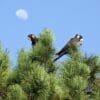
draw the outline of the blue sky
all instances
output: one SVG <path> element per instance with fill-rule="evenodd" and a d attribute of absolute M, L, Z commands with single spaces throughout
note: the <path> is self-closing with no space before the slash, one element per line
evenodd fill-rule
<path fill-rule="evenodd" d="M 100 40 L 100 0 L 0 0 L 0 40 L 5 48 L 7 48 L 9 52 L 10 50 L 10 54 L 12 57 L 12 59 L 15 59 L 19 50 L 22 48 L 23 48 L 27 49 L 31 47 L 30 43 L 27 39 L 27 34 L 32 33 L 36 34 L 37 35 L 46 27 L 52 29 L 55 37 L 55 42 L 54 44 L 57 50 L 61 49 L 67 41 L 77 33 L 79 33 L 83 35 L 84 39 L 84 43 L 82 47 L 82 50 L 85 54 L 85 52 L 88 54 L 95 54 L 99 55 L 100 53 L 100 44 L 99 46 Z"/>

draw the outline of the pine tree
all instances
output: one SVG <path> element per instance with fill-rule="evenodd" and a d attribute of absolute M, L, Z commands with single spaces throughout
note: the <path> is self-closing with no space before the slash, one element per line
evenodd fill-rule
<path fill-rule="evenodd" d="M 55 65 L 53 61 L 54 51 L 55 51 L 53 47 L 53 43 L 52 32 L 49 30 L 45 29 L 41 34 L 40 32 L 39 40 L 37 44 L 28 52 L 23 49 L 19 52 L 17 64 L 15 71 L 14 69 L 13 77 L 9 79 L 10 84 L 20 84 L 20 85 L 24 91 L 26 93 L 29 100 L 46 100 L 50 98 L 51 94 L 51 92 L 49 92 L 54 90 L 55 89 L 51 90 L 51 75 L 53 75 L 53 77 L 56 77 L 54 73 L 55 73 L 56 67 L 55 69 Z M 53 81 L 53 84 L 55 84 L 55 80 Z M 56 93 L 55 94 L 56 96 Z M 52 95 L 53 97 L 53 94 Z"/>
<path fill-rule="evenodd" d="M 1 100 L 5 99 L 7 91 L 7 83 L 10 71 L 10 61 L 9 56 L 7 50 L 3 50 L 0 44 L 0 100 Z"/>
<path fill-rule="evenodd" d="M 88 80 L 88 85 L 86 89 L 86 93 L 91 97 L 89 98 L 93 98 L 97 100 L 100 98 L 100 84 L 99 86 L 100 82 L 100 79 L 95 76 L 97 75 L 95 74 L 100 73 L 100 60 L 98 56 L 94 56 L 92 55 L 88 57 L 87 54 L 84 58 L 84 62 L 89 66 L 90 70 L 90 72 Z"/>
<path fill-rule="evenodd" d="M 62 63 L 54 62 L 55 54 L 55 49 L 53 45 L 54 40 L 52 31 L 48 29 L 45 29 L 39 34 L 37 43 L 29 50 L 27 52 L 25 49 L 21 49 L 18 54 L 16 66 L 12 69 L 10 66 L 10 59 L 7 51 L 2 49 L 1 45 L 0 48 L 0 100 L 99 100 L 100 96 L 100 78 L 96 78 L 96 73 L 100 73 L 100 61 L 99 56 L 87 56 L 80 52 L 79 46 L 78 45 L 70 47 L 68 51 L 69 51 L 69 54 L 67 54 L 68 58 L 61 62 Z"/>
<path fill-rule="evenodd" d="M 84 96 L 86 96 L 84 92 L 84 88 L 85 89 L 87 85 L 87 81 L 90 71 L 89 66 L 85 63 L 83 61 L 82 56 L 79 52 L 75 50 L 74 52 L 73 48 L 70 55 L 69 56 L 69 60 L 68 58 L 66 62 L 64 62 L 63 67 L 64 67 L 63 70 L 63 74 L 62 74 L 65 86 L 69 91 L 69 97 L 70 95 L 69 99 L 72 100 L 83 100 L 87 97 Z"/>
<path fill-rule="evenodd" d="M 25 94 L 20 85 L 16 84 L 14 85 L 10 85 L 7 90 L 7 95 L 6 100 L 27 100 L 26 94 Z"/>
<path fill-rule="evenodd" d="M 30 58 L 32 61 L 33 62 L 37 62 L 41 64 L 39 65 L 43 65 L 45 69 L 48 73 L 54 73 L 56 69 L 56 68 L 53 62 L 53 58 L 55 53 L 55 50 L 53 46 L 53 41 L 54 39 L 52 35 L 52 31 L 48 29 L 44 29 L 40 34 L 38 38 L 39 38 L 38 43 L 37 42 L 36 46 L 33 46 L 30 53 Z"/>

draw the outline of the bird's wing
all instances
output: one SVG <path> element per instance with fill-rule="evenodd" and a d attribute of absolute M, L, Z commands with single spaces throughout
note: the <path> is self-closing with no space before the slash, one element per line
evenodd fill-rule
<path fill-rule="evenodd" d="M 67 52 L 67 50 L 69 46 L 67 44 L 57 53 L 55 54 L 59 55 L 65 52 Z"/>
<path fill-rule="evenodd" d="M 69 52 L 67 51 L 70 45 L 73 40 L 73 38 L 71 38 L 63 48 L 57 53 L 55 54 L 58 55 L 59 55 L 66 52 Z"/>

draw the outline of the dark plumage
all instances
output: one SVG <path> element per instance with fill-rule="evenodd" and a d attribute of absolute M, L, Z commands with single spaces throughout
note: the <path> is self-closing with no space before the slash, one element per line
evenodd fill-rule
<path fill-rule="evenodd" d="M 83 37 L 81 35 L 77 34 L 72 38 L 71 38 L 63 48 L 57 53 L 56 54 L 58 57 L 53 60 L 56 61 L 57 60 L 64 55 L 69 53 L 69 50 L 68 49 L 72 46 L 74 46 L 78 44 L 76 43 L 80 43 L 81 46 L 83 39 Z"/>
<path fill-rule="evenodd" d="M 27 36 L 30 41 L 31 41 L 32 45 L 32 46 L 36 44 L 38 40 L 38 39 L 34 34 L 30 34 Z"/>

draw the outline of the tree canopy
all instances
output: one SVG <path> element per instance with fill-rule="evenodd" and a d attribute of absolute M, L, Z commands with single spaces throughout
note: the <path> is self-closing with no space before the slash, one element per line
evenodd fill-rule
<path fill-rule="evenodd" d="M 100 78 L 96 77 L 96 73 L 100 73 L 100 57 L 95 55 L 96 54 L 92 55 L 89 56 L 80 51 L 79 47 L 70 47 L 70 54 L 67 55 L 68 57 L 62 61 L 58 63 L 53 61 L 56 56 L 56 49 L 54 46 L 54 37 L 52 31 L 48 29 L 45 29 L 39 34 L 38 39 L 39 39 L 35 46 L 32 46 L 29 50 L 21 49 L 18 55 L 16 64 L 14 68 L 11 67 L 10 60 L 9 52 L 8 51 L 3 49 L 1 45 L 0 46 L 0 100 L 99 100 L 100 96 Z"/>

